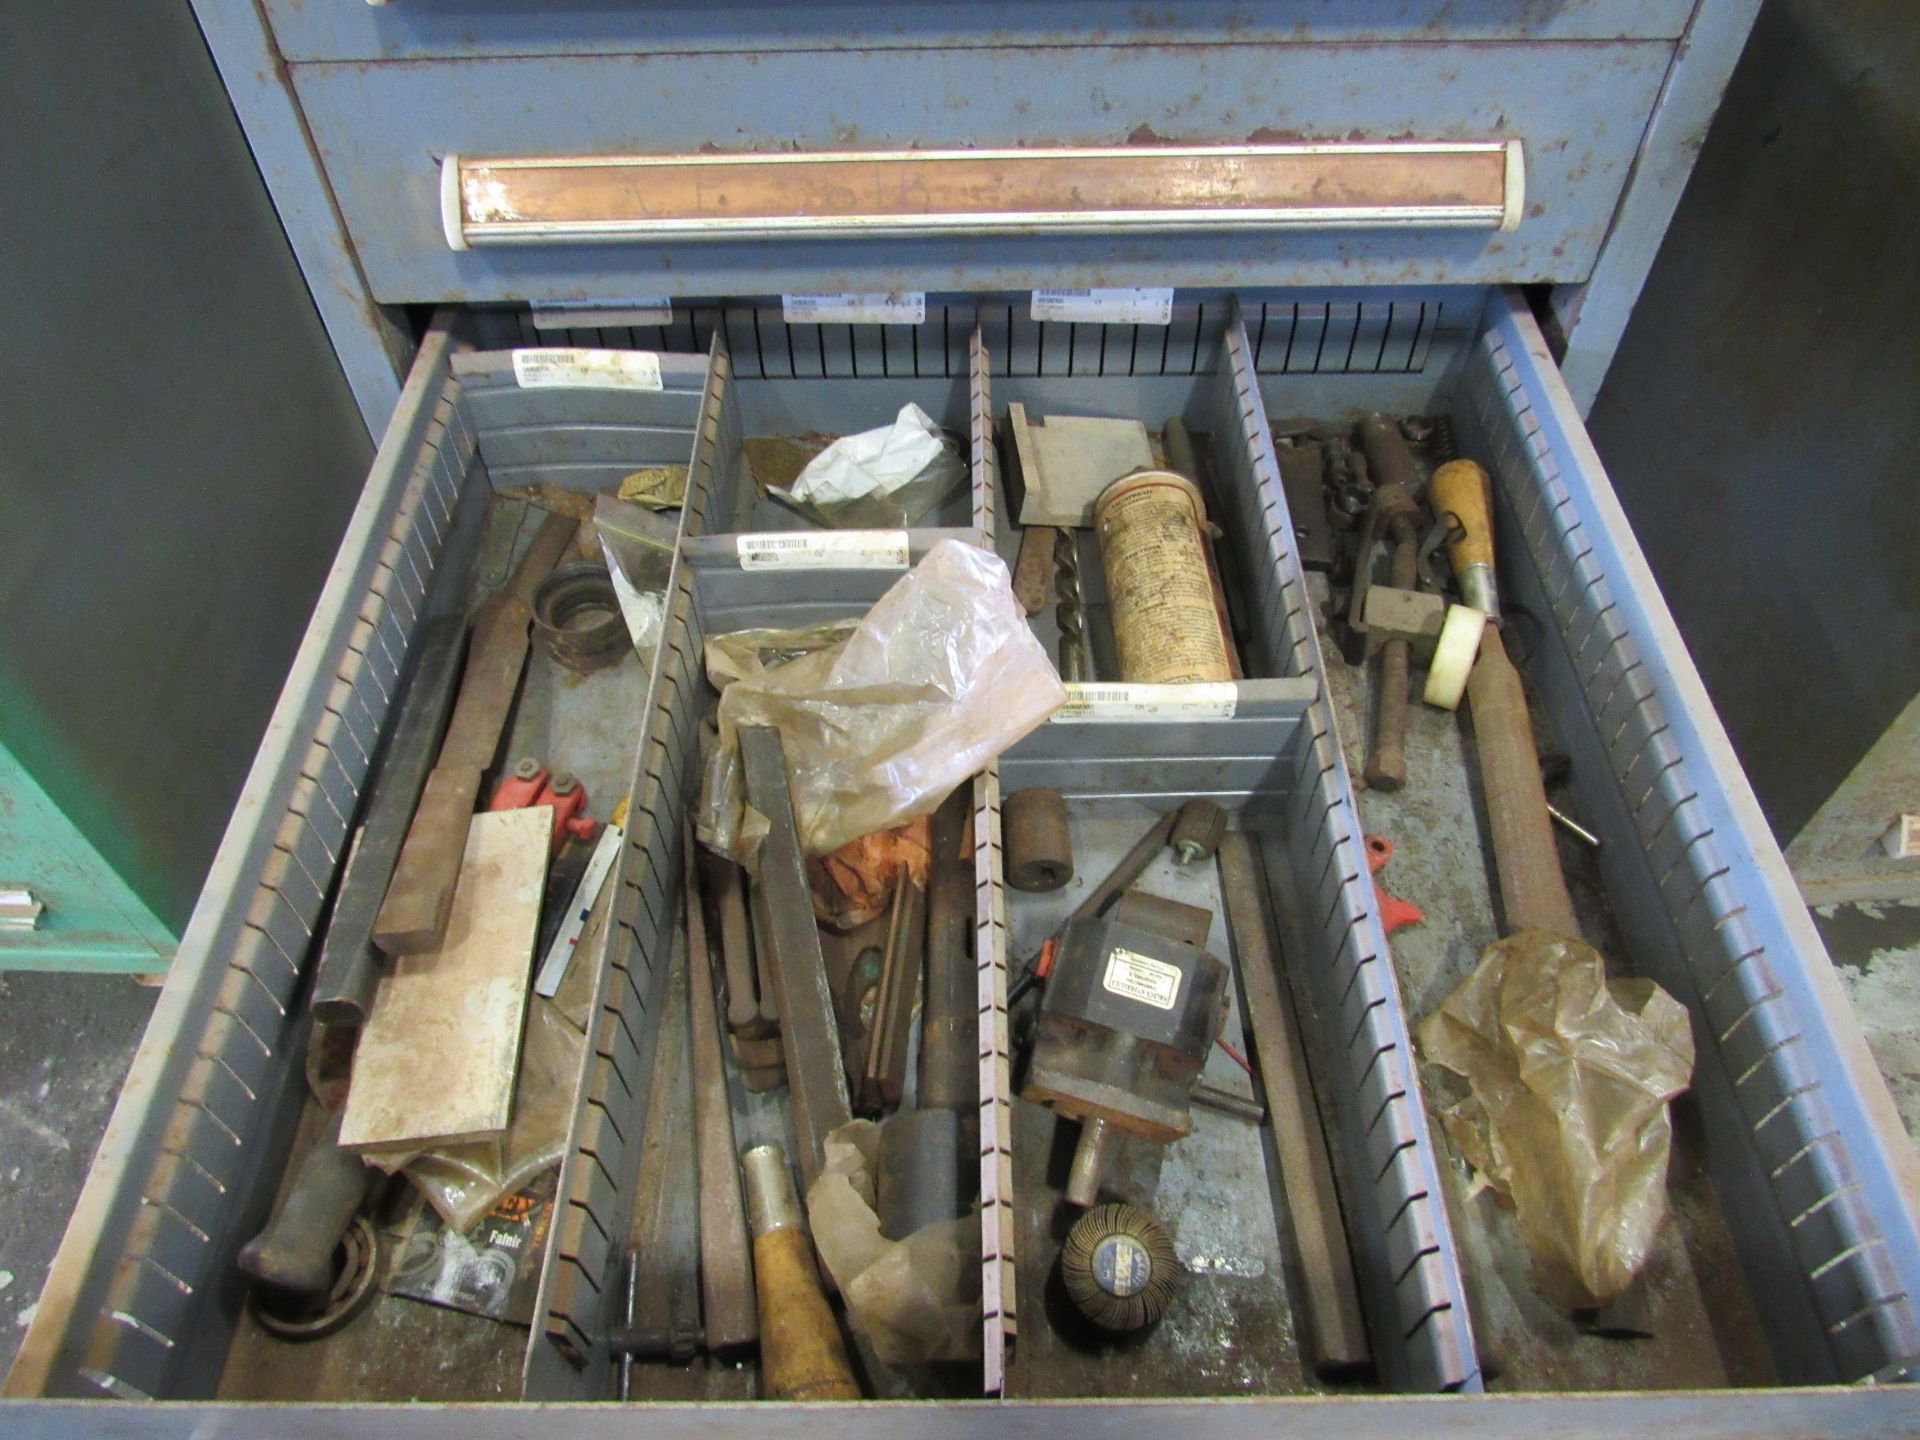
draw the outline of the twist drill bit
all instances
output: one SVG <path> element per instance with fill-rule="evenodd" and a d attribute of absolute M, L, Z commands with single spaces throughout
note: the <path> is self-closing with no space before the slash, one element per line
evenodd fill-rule
<path fill-rule="evenodd" d="M 1076 534 L 1071 530 L 1062 529 L 1055 550 L 1056 619 L 1060 635 L 1059 667 L 1062 679 L 1068 682 L 1081 682 L 1090 678 L 1086 651 L 1084 615 L 1080 582 Z"/>

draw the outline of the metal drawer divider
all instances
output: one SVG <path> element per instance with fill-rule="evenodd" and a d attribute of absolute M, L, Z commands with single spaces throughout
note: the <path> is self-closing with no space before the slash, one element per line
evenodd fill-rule
<path fill-rule="evenodd" d="M 1542 622 L 1535 677 L 1557 733 L 1571 749 L 1584 812 L 1604 837 L 1600 863 L 1636 966 L 1690 1004 L 1700 1045 L 1694 1092 L 1704 1114 L 1708 1157 L 1785 1383 L 1901 1377 L 1920 1359 L 1920 1330 L 1912 1295 L 1920 1280 L 1920 1232 L 1915 1213 L 1920 1168 L 1819 940 L 1530 313 L 1512 293 L 1494 295 L 1484 333 L 1463 363 L 1456 415 L 1472 453 L 1491 457 L 1501 508 L 1502 552 L 1513 598 Z"/>
<path fill-rule="evenodd" d="M 1017 1218 L 1014 1204 L 1011 1035 L 1008 1010 L 1009 938 L 1002 874 L 1001 786 L 997 759 L 974 781 L 974 857 L 979 1018 L 978 1022 L 980 1115 L 983 1354 L 983 1388 L 989 1396 L 1003 1393 L 1009 1349 L 1017 1340 L 1016 1252 Z M 974 524 L 990 549 L 998 536 L 1002 495 L 991 395 L 991 358 L 980 328 L 975 328 L 969 341 L 971 473 Z"/>
<path fill-rule="evenodd" d="M 588 959 L 597 968 L 588 1033 L 590 1046 L 561 1168 L 556 1219 L 543 1266 L 523 1375 L 523 1394 L 536 1399 L 605 1399 L 610 1393 L 606 1334 L 620 1290 L 661 1008 L 671 952 L 682 932 L 678 910 L 685 845 L 677 800 L 698 773 L 699 727 L 689 702 L 700 682 L 699 644 L 690 633 L 691 584 L 677 549 L 667 583 L 670 605 L 649 678 L 645 718 L 631 782 L 626 842 L 616 869 L 613 906 L 597 952 Z M 707 519 L 728 368 L 723 348 L 716 342 L 707 363 L 680 526 L 681 537 L 701 533 Z"/>
<path fill-rule="evenodd" d="M 1321 1048 L 1344 1073 L 1329 1078 L 1336 1105 L 1335 1150 L 1346 1158 L 1348 1229 L 1384 1381 L 1394 1389 L 1478 1391 L 1481 1384 L 1464 1286 L 1440 1188 L 1436 1154 L 1415 1069 L 1405 1013 L 1371 884 L 1355 802 L 1325 687 L 1325 671 L 1244 318 L 1237 304 L 1224 336 L 1226 375 L 1210 391 L 1209 431 L 1240 441 L 1211 447 L 1216 465 L 1235 468 L 1234 483 L 1220 488 L 1237 506 L 1222 522 L 1240 545 L 1254 623 L 1283 674 L 1313 677 L 1321 686 L 1304 719 L 1311 741 L 1292 747 L 1299 763 L 1287 800 L 1280 848 L 1269 845 L 1269 865 L 1293 913 L 1280 916 L 1293 983 L 1310 991 L 1321 1023 L 1335 1028 Z"/>
<path fill-rule="evenodd" d="M 209 1307 L 231 1311 L 239 1286 L 228 1265 L 235 1246 L 263 1217 L 302 1097 L 300 1070 L 279 1057 L 304 1041 L 307 1019 L 296 1003 L 306 951 L 331 884 L 432 575 L 454 524 L 455 508 L 476 455 L 476 440 L 450 394 L 451 329 L 443 316 L 424 342 L 268 726 L 43 1293 L 40 1312 L 9 1380 L 9 1393 L 144 1398 L 213 1392 L 230 1329 Z"/>

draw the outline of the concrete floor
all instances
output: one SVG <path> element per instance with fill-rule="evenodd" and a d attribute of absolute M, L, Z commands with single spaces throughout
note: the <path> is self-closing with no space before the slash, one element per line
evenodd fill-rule
<path fill-rule="evenodd" d="M 10 1368 L 76 1199 L 159 991 L 124 976 L 0 973 L 0 1194 L 7 1195 L 8 1223 L 0 1228 L 0 1371 Z"/>
<path fill-rule="evenodd" d="M 1908 1134 L 1920 1141 L 1920 903 L 1886 904 L 1861 903 L 1817 908 L 1813 916 L 1861 1019 L 1868 1043 L 1889 1086 Z"/>

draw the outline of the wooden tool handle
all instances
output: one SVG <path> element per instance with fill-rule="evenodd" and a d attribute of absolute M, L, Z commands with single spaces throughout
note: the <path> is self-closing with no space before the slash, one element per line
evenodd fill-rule
<path fill-rule="evenodd" d="M 414 954 L 434 949 L 440 942 L 450 913 L 482 775 L 478 769 L 441 766 L 429 776 L 407 834 L 393 878 L 377 916 L 373 933 L 374 943 L 388 955 Z"/>
<path fill-rule="evenodd" d="M 1464 537 L 1449 546 L 1448 555 L 1456 575 L 1463 575 L 1474 565 L 1492 566 L 1494 562 L 1493 532 L 1491 518 L 1489 477 L 1481 466 L 1470 460 L 1454 460 L 1441 466 L 1432 477 L 1430 491 L 1431 506 L 1437 516 L 1451 512 L 1459 521 L 1465 532 Z"/>
<path fill-rule="evenodd" d="M 760 1326 L 762 1386 L 766 1399 L 791 1401 L 855 1400 L 861 1397 L 840 1334 L 825 1297 L 807 1231 L 797 1226 L 786 1226 L 760 1235 L 754 1240 L 754 1267 Z"/>
<path fill-rule="evenodd" d="M 797 1401 L 853 1400 L 861 1397 L 835 1318 L 827 1301 L 803 1215 L 782 1148 L 760 1144 L 740 1157 L 753 1236 L 754 1275 L 760 1328 L 762 1392 L 767 1399 Z"/>
<path fill-rule="evenodd" d="M 1492 839 L 1506 934 L 1534 928 L 1577 937 L 1580 933 L 1562 871 L 1522 683 L 1505 650 L 1499 630 L 1489 625 L 1483 633 L 1479 657 L 1467 685 L 1475 742 Z"/>

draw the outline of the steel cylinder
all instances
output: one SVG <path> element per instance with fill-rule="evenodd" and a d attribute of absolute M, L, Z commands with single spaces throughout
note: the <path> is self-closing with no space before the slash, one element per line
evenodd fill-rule
<path fill-rule="evenodd" d="M 1074 874 L 1072 846 L 1065 800 L 1057 790 L 1027 789 L 1008 796 L 1003 805 L 1003 831 L 1007 856 L 1007 879 L 1014 888 L 1026 892 L 1050 892 L 1064 887 Z"/>

